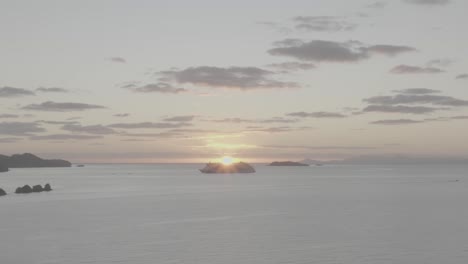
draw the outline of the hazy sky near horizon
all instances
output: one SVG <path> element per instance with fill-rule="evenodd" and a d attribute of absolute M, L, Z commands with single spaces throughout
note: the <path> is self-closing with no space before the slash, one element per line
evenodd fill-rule
<path fill-rule="evenodd" d="M 81 162 L 154 162 L 205 161 L 224 155 L 231 155 L 244 160 L 261 161 L 280 159 L 340 159 L 354 156 L 400 154 L 415 156 L 431 156 L 468 157 L 468 36 L 462 26 L 468 24 L 468 0 L 404 0 L 382 1 L 353 0 L 275 1 L 148 1 L 141 0 L 129 1 L 108 0 L 92 1 L 0 1 L 0 59 L 0 154 L 29 152 Z"/>

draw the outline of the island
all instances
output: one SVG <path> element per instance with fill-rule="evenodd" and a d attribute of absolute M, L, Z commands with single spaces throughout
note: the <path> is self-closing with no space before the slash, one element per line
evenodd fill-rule
<path fill-rule="evenodd" d="M 8 172 L 9 171 L 8 167 L 4 166 L 5 165 L 0 164 L 0 172 Z"/>
<path fill-rule="evenodd" d="M 309 166 L 309 164 L 302 163 L 298 162 L 288 161 L 277 161 L 270 163 L 269 166 Z"/>
<path fill-rule="evenodd" d="M 0 155 L 0 171 L 8 170 L 8 168 L 32 168 L 53 167 L 70 167 L 73 165 L 68 161 L 59 159 L 55 159 L 49 160 L 40 158 L 32 154 L 28 153 L 22 154 L 17 154 L 10 156 Z"/>
<path fill-rule="evenodd" d="M 208 173 L 212 174 L 214 173 L 218 174 L 235 173 L 254 173 L 256 172 L 254 168 L 249 164 L 244 162 L 239 162 L 237 163 L 228 164 L 218 163 L 208 163 L 204 168 L 199 170 L 203 173 Z"/>

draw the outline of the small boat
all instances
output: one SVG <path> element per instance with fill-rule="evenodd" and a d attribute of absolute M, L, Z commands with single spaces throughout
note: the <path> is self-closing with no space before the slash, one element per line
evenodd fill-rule
<path fill-rule="evenodd" d="M 81 164 L 79 164 L 75 167 L 85 167 L 85 165 Z"/>
<path fill-rule="evenodd" d="M 256 172 L 254 168 L 249 164 L 244 162 L 239 162 L 237 163 L 228 164 L 218 163 L 209 163 L 202 169 L 200 169 L 200 172 L 205 173 L 213 174 L 238 173 L 254 173 Z"/>

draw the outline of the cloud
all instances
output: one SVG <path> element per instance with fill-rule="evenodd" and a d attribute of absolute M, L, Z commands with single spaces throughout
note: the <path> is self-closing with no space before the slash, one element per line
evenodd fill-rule
<path fill-rule="evenodd" d="M 291 116 L 303 118 L 345 118 L 346 116 L 340 113 L 330 112 L 310 112 L 312 113 L 306 112 L 295 112 L 286 114 L 287 116 Z"/>
<path fill-rule="evenodd" d="M 19 116 L 20 115 L 10 114 L 0 114 L 0 118 L 18 118 Z"/>
<path fill-rule="evenodd" d="M 33 122 L 1 122 L 0 125 L 0 134 L 5 135 L 15 135 L 13 136 L 22 135 L 29 135 L 32 133 L 44 132 L 47 131 L 38 124 L 39 123 Z"/>
<path fill-rule="evenodd" d="M 397 90 L 393 90 L 393 92 L 404 94 L 429 94 L 440 93 L 440 91 L 438 90 L 429 89 L 425 88 L 407 88 L 409 89 Z"/>
<path fill-rule="evenodd" d="M 281 63 L 266 65 L 269 67 L 281 70 L 285 72 L 288 72 L 302 70 L 306 70 L 315 69 L 316 67 L 316 65 L 311 63 L 297 62 L 283 62 L 285 63 Z"/>
<path fill-rule="evenodd" d="M 342 18 L 334 16 L 298 16 L 293 18 L 295 24 L 295 28 L 299 30 L 310 31 L 316 31 L 323 32 L 325 31 L 330 32 L 349 31 L 355 29 L 356 25 L 346 21 Z"/>
<path fill-rule="evenodd" d="M 261 25 L 262 25 L 274 30 L 283 34 L 288 34 L 293 32 L 294 31 L 290 28 L 286 26 L 284 26 L 278 23 L 269 21 L 262 21 L 255 23 Z"/>
<path fill-rule="evenodd" d="M 379 1 L 372 3 L 366 6 L 369 8 L 373 8 L 377 9 L 384 8 L 386 7 L 388 3 L 387 3 L 383 1 Z"/>
<path fill-rule="evenodd" d="M 206 66 L 202 66 L 198 67 L 192 67 L 181 70 L 175 70 L 159 72 L 159 74 L 180 84 L 185 84 L 187 83 L 195 85 L 206 86 L 216 88 L 226 88 L 243 90 L 262 89 L 295 88 L 300 86 L 296 83 L 279 81 L 271 78 L 271 76 L 275 73 L 255 67 L 229 67 L 225 68 Z"/>
<path fill-rule="evenodd" d="M 36 136 L 32 136 L 28 138 L 31 140 L 90 140 L 95 139 L 102 138 L 102 136 L 92 135 L 85 135 L 67 134 L 51 134 L 53 135 Z"/>
<path fill-rule="evenodd" d="M 75 133 L 79 133 L 98 134 L 104 134 L 102 135 L 110 134 L 114 134 L 117 132 L 111 128 L 104 126 L 100 125 L 96 125 L 82 126 L 78 124 L 65 124 L 61 129 Z"/>
<path fill-rule="evenodd" d="M 27 96 L 31 96 L 35 95 L 35 93 L 29 90 L 24 89 L 20 88 L 17 88 L 5 86 L 0 88 L 0 97 L 14 97 Z"/>
<path fill-rule="evenodd" d="M 431 95 L 417 95 L 399 94 L 394 96 L 377 96 L 368 98 L 363 100 L 364 101 L 371 104 L 389 105 L 408 104 L 428 104 L 446 106 L 454 106 L 452 107 L 461 106 L 468 106 L 468 101 L 454 98 L 449 96 Z"/>
<path fill-rule="evenodd" d="M 7 138 L 0 138 L 0 143 L 15 143 L 23 139 L 19 138 L 15 138 L 9 137 Z"/>
<path fill-rule="evenodd" d="M 283 149 L 295 149 L 316 150 L 363 150 L 378 149 L 375 147 L 353 146 L 309 146 L 289 145 L 264 145 L 260 147 L 262 147 L 266 148 Z"/>
<path fill-rule="evenodd" d="M 440 108 L 418 106 L 388 105 L 370 105 L 363 109 L 363 112 L 375 112 L 394 113 L 398 113 L 419 114 L 424 114 L 431 113 L 442 109 Z"/>
<path fill-rule="evenodd" d="M 468 74 L 460 74 L 455 77 L 457 79 L 468 79 Z"/>
<path fill-rule="evenodd" d="M 72 103 L 70 102 L 60 103 L 49 101 L 39 104 L 31 104 L 20 108 L 26 110 L 45 111 L 62 112 L 81 111 L 93 109 L 102 109 L 106 108 L 106 107 L 98 105 L 87 104 L 81 103 Z"/>
<path fill-rule="evenodd" d="M 444 58 L 446 59 L 434 59 L 427 62 L 426 65 L 428 67 L 446 67 L 452 64 L 453 64 L 454 61 L 450 59 Z"/>
<path fill-rule="evenodd" d="M 165 122 L 189 122 L 194 120 L 195 116 L 193 115 L 187 115 L 183 116 L 176 116 L 164 119 Z"/>
<path fill-rule="evenodd" d="M 245 131 L 246 132 L 256 132 L 273 133 L 281 133 L 295 131 L 299 129 L 287 126 L 282 126 L 280 127 L 269 127 L 265 128 L 261 127 L 247 127 Z"/>
<path fill-rule="evenodd" d="M 441 69 L 433 67 L 424 67 L 405 65 L 398 65 L 391 69 L 390 72 L 396 74 L 433 74 L 442 73 L 445 71 Z"/>
<path fill-rule="evenodd" d="M 54 125 L 63 125 L 76 124 L 79 122 L 75 121 L 49 121 L 43 120 L 39 120 L 35 122 L 40 123 L 42 123 Z"/>
<path fill-rule="evenodd" d="M 128 113 L 123 113 L 121 114 L 115 114 L 112 116 L 117 117 L 128 117 L 131 115 Z"/>
<path fill-rule="evenodd" d="M 414 4 L 425 5 L 445 5 L 450 3 L 450 0 L 403 0 L 403 2 Z"/>
<path fill-rule="evenodd" d="M 206 120 L 204 121 L 208 121 L 216 123 L 236 123 L 234 124 L 247 123 L 251 124 L 254 123 L 260 124 L 279 123 L 296 123 L 300 120 L 294 119 L 289 119 L 281 117 L 272 117 L 274 118 L 260 119 L 256 119 L 236 118 L 226 118 L 220 119 Z"/>
<path fill-rule="evenodd" d="M 125 59 L 121 57 L 112 57 L 108 59 L 111 61 L 117 63 L 125 63 L 127 62 L 126 59 Z"/>
<path fill-rule="evenodd" d="M 327 62 L 356 62 L 370 58 L 372 54 L 381 54 L 389 56 L 394 56 L 403 53 L 415 51 L 416 49 L 406 46 L 384 45 L 379 45 L 367 46 L 358 41 L 339 42 L 320 40 L 314 40 L 307 42 L 305 42 L 299 39 L 287 39 L 273 43 L 278 47 L 268 50 L 268 53 L 275 56 L 285 56 L 304 61 Z"/>
<path fill-rule="evenodd" d="M 451 119 L 460 120 L 464 120 L 468 119 L 468 116 L 454 116 L 452 117 L 451 118 Z"/>
<path fill-rule="evenodd" d="M 380 120 L 371 122 L 370 124 L 383 125 L 404 125 L 422 123 L 423 121 L 414 120 L 408 119 L 398 119 L 396 120 Z"/>
<path fill-rule="evenodd" d="M 374 46 L 370 46 L 365 49 L 367 52 L 372 53 L 382 54 L 390 56 L 394 56 L 398 55 L 402 53 L 413 52 L 418 51 L 415 48 L 407 46 L 384 45 L 372 45 Z"/>
<path fill-rule="evenodd" d="M 54 93 L 68 93 L 69 91 L 67 89 L 55 87 L 46 88 L 44 87 L 40 87 L 36 89 L 37 92 Z"/>
<path fill-rule="evenodd" d="M 141 86 L 136 86 L 132 84 L 131 85 L 127 85 L 122 88 L 127 88 L 137 93 L 156 93 L 175 94 L 187 92 L 187 90 L 183 88 L 177 88 L 168 83 L 160 82 L 158 83 L 148 84 Z"/>
<path fill-rule="evenodd" d="M 147 122 L 144 122 L 140 123 L 118 123 L 109 125 L 108 127 L 116 128 L 131 129 L 161 129 L 174 128 L 178 128 L 192 126 L 192 124 L 188 123 L 157 123 Z"/>

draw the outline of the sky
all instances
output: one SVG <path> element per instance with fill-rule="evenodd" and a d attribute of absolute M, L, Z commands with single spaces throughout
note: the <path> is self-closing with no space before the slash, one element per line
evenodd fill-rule
<path fill-rule="evenodd" d="M 0 154 L 31 152 L 49 158 L 64 158 L 76 162 L 118 162 L 139 163 L 162 162 L 204 162 L 226 155 L 253 162 L 302 159 L 337 160 L 363 156 L 402 155 L 414 157 L 468 158 L 468 36 L 463 28 L 467 23 L 468 0 L 406 0 L 378 1 L 358 0 L 222 1 L 218 0 L 178 1 L 120 0 L 44 1 L 0 0 Z"/>

